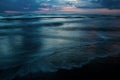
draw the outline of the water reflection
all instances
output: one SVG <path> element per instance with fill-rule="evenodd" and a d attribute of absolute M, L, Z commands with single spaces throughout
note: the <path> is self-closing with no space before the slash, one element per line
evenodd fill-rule
<path fill-rule="evenodd" d="M 98 57 L 105 57 L 119 53 L 120 44 L 119 39 L 120 39 L 119 35 L 119 31 L 108 31 L 109 27 L 118 29 L 120 27 L 117 25 L 120 25 L 119 20 L 112 20 L 114 19 L 109 20 L 102 18 L 95 19 L 89 18 L 73 18 L 71 21 L 71 18 L 36 18 L 38 19 L 26 20 L 14 20 L 15 26 L 10 26 L 6 30 L 5 28 L 0 30 L 0 70 L 5 69 L 12 69 L 18 67 L 19 67 L 18 72 L 20 72 L 16 75 L 22 74 L 25 72 L 37 72 L 41 71 L 46 72 L 56 71 L 62 68 L 66 69 L 70 69 L 74 67 L 80 67 L 88 63 L 92 60 Z M 2 21 L 0 24 L 4 23 L 8 23 L 13 21 Z M 56 26 L 56 21 L 63 24 L 57 25 Z M 89 31 L 88 28 L 94 29 Z M 104 27 L 106 31 L 102 31 L 103 29 Z M 47 23 L 50 23 L 46 25 L 43 25 Z M 11 27 L 13 28 L 11 30 L 10 27 Z M 6 27 L 6 26 L 7 25 L 3 26 Z M 40 23 L 39 25 L 37 24 Z M 22 25 L 17 25 L 20 24 Z"/>

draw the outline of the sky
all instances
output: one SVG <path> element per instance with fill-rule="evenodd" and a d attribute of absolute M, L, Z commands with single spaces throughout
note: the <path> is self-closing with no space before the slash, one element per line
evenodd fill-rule
<path fill-rule="evenodd" d="M 76 12 L 87 13 L 95 12 L 98 13 L 96 12 L 109 13 L 120 13 L 120 0 L 0 0 L 0 12 L 16 12 L 20 11 L 18 12 L 27 11 L 40 11 L 38 12 L 47 11 L 56 11 L 69 12 L 71 11 L 72 13 L 72 11 Z"/>

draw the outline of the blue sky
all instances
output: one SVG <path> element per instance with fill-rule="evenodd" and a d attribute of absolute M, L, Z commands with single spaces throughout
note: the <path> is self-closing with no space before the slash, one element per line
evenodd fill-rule
<path fill-rule="evenodd" d="M 91 10 L 89 9 L 98 11 L 100 10 L 104 12 L 106 9 L 109 13 L 109 11 L 113 12 L 111 11 L 116 11 L 120 12 L 119 9 L 120 11 L 120 0 L 0 0 L 0 9 L 1 13 L 3 11 L 46 11 L 50 10 L 57 11 L 68 11 L 73 10 L 75 11 L 84 10 L 82 11 L 86 10 L 90 11 Z"/>

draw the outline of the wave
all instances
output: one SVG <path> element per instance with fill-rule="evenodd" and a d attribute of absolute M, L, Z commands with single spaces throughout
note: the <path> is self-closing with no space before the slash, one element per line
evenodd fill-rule
<path fill-rule="evenodd" d="M 78 45 L 74 46 L 65 48 L 61 48 L 54 50 L 50 50 L 49 52 L 49 50 L 44 52 L 43 55 L 38 53 L 28 58 L 28 61 L 24 61 L 27 60 L 23 57 L 22 56 L 20 62 L 18 61 L 15 62 L 15 61 L 11 63 L 10 61 L 5 64 L 5 62 L 3 62 L 5 65 L 1 64 L 1 69 L 7 68 L 11 68 L 12 70 L 12 68 L 21 66 L 17 71 L 17 72 L 12 71 L 14 73 L 10 73 L 12 74 L 11 76 L 4 78 L 7 80 L 7 79 L 11 79 L 11 80 L 17 76 L 21 76 L 21 77 L 30 74 L 28 73 L 46 72 L 44 73 L 51 72 L 55 72 L 59 70 L 60 69 L 68 69 L 68 70 L 76 67 L 77 68 L 83 67 L 85 65 L 89 63 L 97 58 L 102 58 L 115 55 L 115 54 L 119 54 L 120 52 L 119 50 L 120 48 L 119 46 L 118 43 L 116 43 L 118 46 L 117 45 L 114 49 L 110 50 L 110 47 L 105 47 L 108 46 L 115 43 L 109 43 L 103 42 L 101 43 L 97 43 L 85 44 L 81 46 L 82 45 Z M 96 52 L 93 50 L 91 49 L 94 47 L 90 46 L 94 44 L 97 45 L 97 44 L 99 45 L 103 45 L 104 43 L 105 46 L 104 46 L 101 48 L 100 49 L 96 48 Z M 7 74 L 10 72 L 11 72 L 11 70 L 7 69 L 8 73 Z M 102 49 L 102 48 L 106 50 L 104 51 L 99 50 Z M 5 59 L 4 57 L 3 61 Z M 105 44 L 108 44 L 110 44 L 108 45 Z M 9 60 L 9 58 L 7 59 Z M 98 52 L 99 51 L 101 52 Z M 30 58 L 32 59 L 29 59 Z"/>
<path fill-rule="evenodd" d="M 114 31 L 120 31 L 120 27 L 108 27 L 110 28 L 106 27 L 74 27 L 70 28 L 59 28 L 59 30 L 74 31 L 111 31 L 109 32 Z"/>
<path fill-rule="evenodd" d="M 32 73 L 42 72 L 41 73 L 55 72 L 61 69 L 65 69 L 80 68 L 89 63 L 97 58 L 104 58 L 110 56 L 117 55 L 115 54 L 120 54 L 120 41 L 119 43 L 120 38 L 119 33 L 118 35 L 120 28 L 119 29 L 120 22 L 119 24 L 119 19 L 116 19 L 116 16 L 94 15 L 77 15 L 73 14 L 67 15 L 62 14 L 60 15 L 48 14 L 50 15 L 40 14 L 42 15 L 36 14 L 17 14 L 13 15 L 1 15 L 0 20 L 0 51 L 0 69 L 5 73 L 1 73 L 4 75 L 0 75 L 1 80 L 11 80 L 18 76 L 22 77 Z"/>
<path fill-rule="evenodd" d="M 109 18 L 116 19 L 120 19 L 120 15 L 99 15 L 95 14 L 97 15 L 93 14 L 23 14 L 25 13 L 21 14 L 23 13 L 19 13 L 17 14 L 0 14 L 1 18 L 0 16 L 0 20 L 9 20 L 7 21 L 14 20 L 34 20 L 38 19 L 51 18 Z"/>

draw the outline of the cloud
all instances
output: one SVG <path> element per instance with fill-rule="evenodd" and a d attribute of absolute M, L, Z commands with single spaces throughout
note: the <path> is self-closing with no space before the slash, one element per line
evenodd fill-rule
<path fill-rule="evenodd" d="M 31 11 L 42 10 L 46 10 L 44 9 L 49 10 L 59 10 L 66 6 L 73 6 L 79 9 L 79 8 L 84 9 L 100 9 L 104 8 L 109 9 L 120 9 L 120 0 L 0 0 L 0 11 L 10 10 L 21 11 Z"/>
<path fill-rule="evenodd" d="M 100 3 L 104 8 L 115 9 L 120 9 L 120 0 L 101 0 L 101 3 Z"/>
<path fill-rule="evenodd" d="M 115 9 L 120 9 L 120 0 L 79 0 L 79 3 L 77 4 L 76 5 L 77 8 L 93 8 L 91 9 L 96 8 L 102 8 Z"/>

